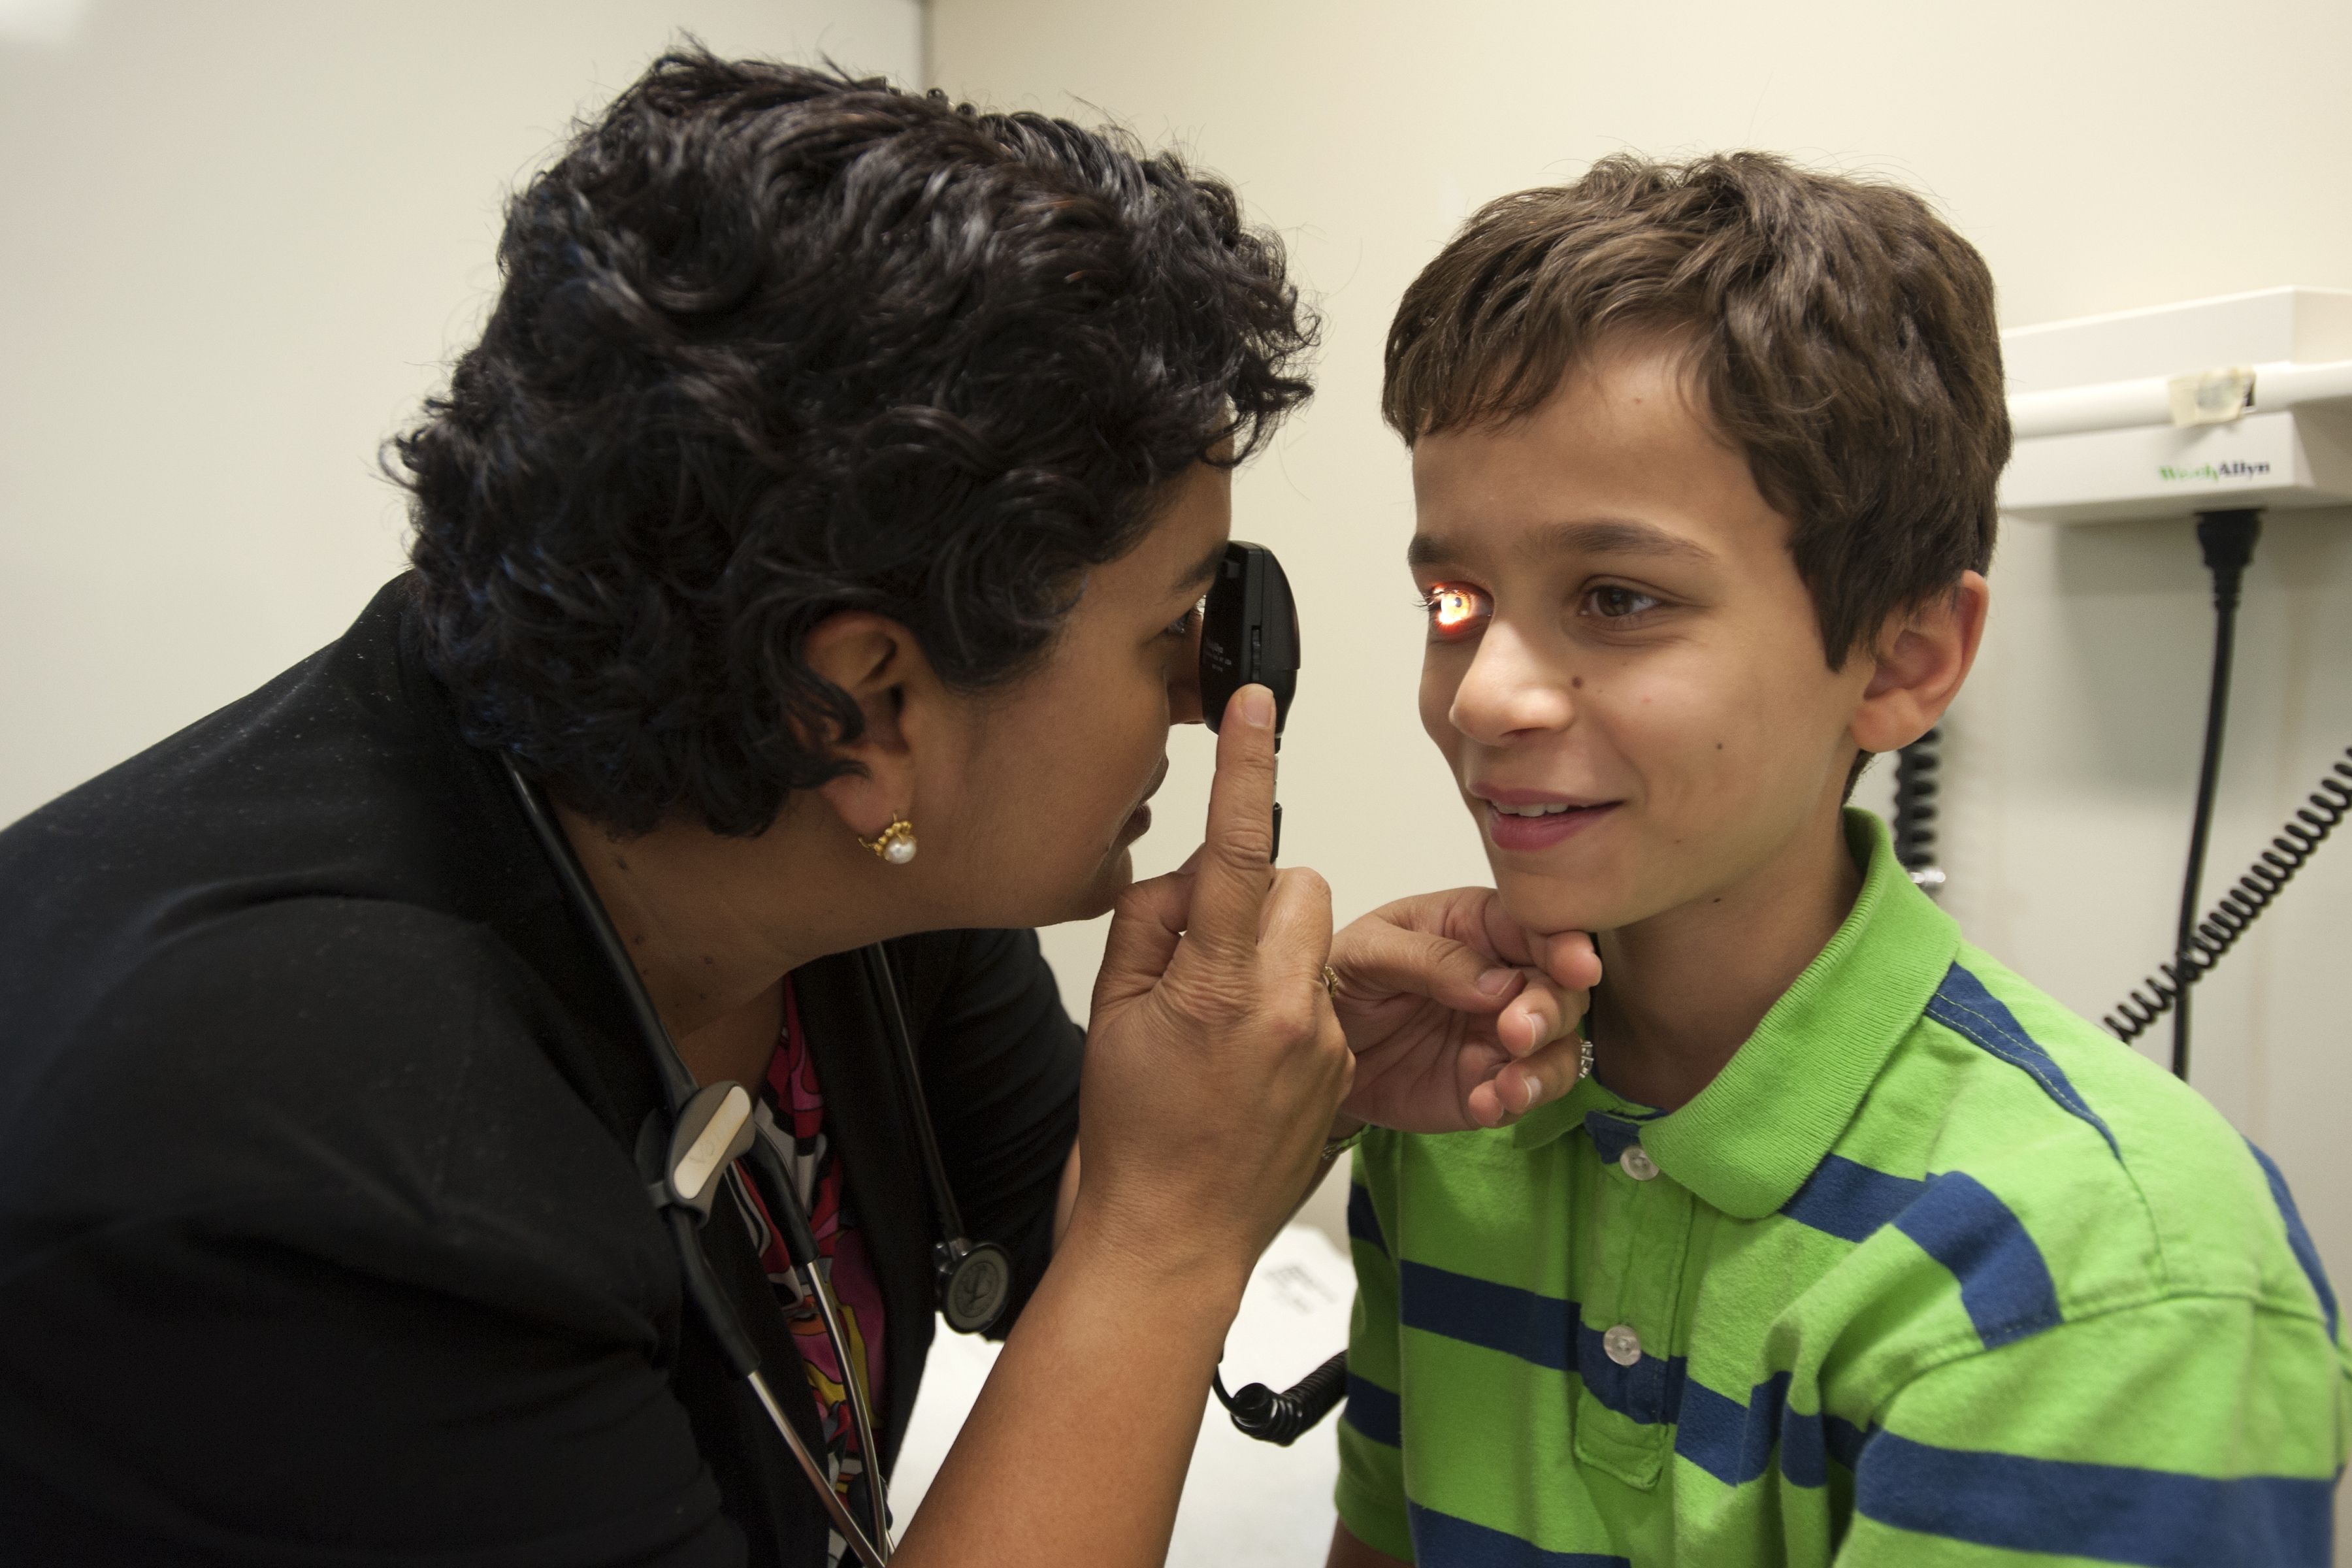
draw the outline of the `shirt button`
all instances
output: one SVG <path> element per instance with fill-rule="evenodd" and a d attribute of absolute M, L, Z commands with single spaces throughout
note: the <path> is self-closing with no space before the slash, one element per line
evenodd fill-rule
<path fill-rule="evenodd" d="M 1602 1339 L 1604 1352 L 1613 1363 L 1622 1366 L 1631 1367 L 1641 1360 L 1642 1345 L 1638 1334 L 1631 1326 L 1621 1324 L 1605 1331 Z"/>
<path fill-rule="evenodd" d="M 1625 1173 L 1637 1181 L 1647 1182 L 1659 1174 L 1659 1168 L 1640 1144 L 1627 1146 L 1621 1155 L 1620 1163 Z"/>

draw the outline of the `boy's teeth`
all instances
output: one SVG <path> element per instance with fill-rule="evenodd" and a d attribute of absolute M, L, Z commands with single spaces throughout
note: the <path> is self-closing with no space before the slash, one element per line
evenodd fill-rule
<path fill-rule="evenodd" d="M 1496 804 L 1495 808 L 1499 814 L 1533 817 L 1563 813 L 1571 808 L 1568 804 L 1539 804 L 1522 806 L 1512 806 Z"/>

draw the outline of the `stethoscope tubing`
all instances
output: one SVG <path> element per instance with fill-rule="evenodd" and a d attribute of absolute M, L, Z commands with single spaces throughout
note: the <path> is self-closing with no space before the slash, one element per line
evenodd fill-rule
<path fill-rule="evenodd" d="M 820 1498 L 832 1524 L 866 1568 L 884 1568 L 891 1555 L 881 1458 L 874 1438 L 869 1398 L 850 1354 L 847 1334 L 802 1206 L 775 1152 L 755 1132 L 744 1164 L 774 1218 L 782 1226 L 797 1286 L 815 1304 L 837 1362 L 859 1445 L 873 1515 L 871 1533 L 859 1526 L 803 1438 L 782 1411 L 761 1373 L 759 1354 L 700 1248 L 696 1215 L 670 1203 L 664 1216 L 678 1254 L 688 1293 L 700 1310 L 729 1361 L 746 1382 Z M 528 821 L 572 905 L 586 922 L 627 999 L 634 1020 L 661 1079 L 672 1126 L 700 1087 L 686 1065 L 578 860 L 538 789 L 508 757 L 500 758 Z M 904 1021 L 899 1021 L 900 1045 L 905 1048 Z"/>
<path fill-rule="evenodd" d="M 803 1439 L 778 1405 L 760 1370 L 755 1367 L 746 1378 L 770 1419 L 781 1434 L 809 1482 L 823 1500 L 835 1531 L 845 1541 L 866 1568 L 886 1568 L 891 1553 L 887 1526 L 878 1521 L 873 1538 L 859 1527 Z M 879 1497 L 878 1460 L 869 1460 L 868 1477 L 876 1483 L 868 1495 Z M 845 1377 L 851 1375 L 845 1363 Z"/>
<path fill-rule="evenodd" d="M 874 1530 L 887 1558 L 887 1513 L 880 1471 L 880 1457 L 871 1419 L 870 1401 L 849 1357 L 846 1323 L 803 1209 L 779 1154 L 761 1133 L 757 1133 L 747 1154 L 748 1176 L 761 1191 L 766 1207 L 783 1217 L 786 1249 L 803 1299 L 814 1301 L 842 1371 L 844 1385 L 874 1507 Z"/>
<path fill-rule="evenodd" d="M 878 942 L 860 951 L 866 963 L 869 982 L 880 1000 L 898 1059 L 894 1064 L 901 1092 L 915 1113 L 913 1120 L 940 1237 L 965 1241 L 961 1214 L 949 1182 L 932 1123 L 909 1031 L 905 1020 L 897 982 L 886 950 Z"/>

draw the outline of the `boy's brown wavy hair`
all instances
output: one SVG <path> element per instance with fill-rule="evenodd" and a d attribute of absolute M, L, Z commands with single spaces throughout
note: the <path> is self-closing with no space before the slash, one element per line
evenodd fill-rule
<path fill-rule="evenodd" d="M 1981 257 L 1916 195 L 1891 185 L 1821 174 L 1770 154 L 1735 152 L 1673 164 L 1619 154 L 1601 161 L 1575 184 L 1507 195 L 1481 208 L 1407 290 L 1388 336 L 1382 414 L 1409 444 L 1449 428 L 1530 414 L 1602 341 L 1651 332 L 1682 345 L 1715 423 L 1747 456 L 1759 492 L 1790 521 L 1793 561 L 1812 593 L 1830 668 L 1877 637 L 1888 616 L 1950 588 L 1963 571 L 1988 567 L 1996 538 L 1995 485 L 2011 445 L 1990 274 Z"/>

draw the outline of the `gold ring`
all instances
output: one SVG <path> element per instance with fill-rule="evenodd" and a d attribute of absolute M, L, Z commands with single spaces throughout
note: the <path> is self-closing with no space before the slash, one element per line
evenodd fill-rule
<path fill-rule="evenodd" d="M 1321 980 L 1328 996 L 1336 1002 L 1339 994 L 1340 978 L 1333 967 L 1327 963 L 1322 970 Z"/>

